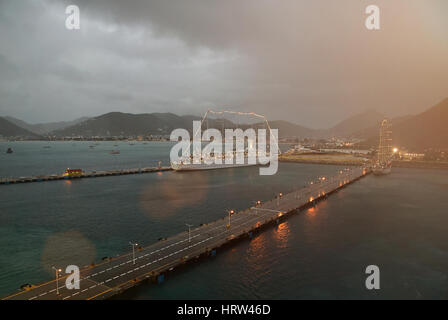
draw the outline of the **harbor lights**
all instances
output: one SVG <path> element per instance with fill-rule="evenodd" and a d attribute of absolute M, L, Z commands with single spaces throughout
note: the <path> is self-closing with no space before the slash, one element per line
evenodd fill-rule
<path fill-rule="evenodd" d="M 187 224 L 186 225 L 188 228 L 188 242 L 191 242 L 191 227 L 194 225 Z"/>
<path fill-rule="evenodd" d="M 129 243 L 132 247 L 133 261 L 133 265 L 135 265 L 135 260 L 136 262 L 135 255 L 135 247 L 139 245 L 137 243 L 133 243 L 129 242 Z"/>
<path fill-rule="evenodd" d="M 59 275 L 62 271 L 62 269 L 58 269 L 53 266 L 52 265 L 52 269 L 55 270 L 56 284 L 56 291 L 57 295 L 59 295 L 59 291 L 58 282 Z"/>

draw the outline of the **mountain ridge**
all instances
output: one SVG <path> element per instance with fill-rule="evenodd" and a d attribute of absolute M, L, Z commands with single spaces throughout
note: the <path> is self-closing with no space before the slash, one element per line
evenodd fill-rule
<path fill-rule="evenodd" d="M 180 116 L 173 113 L 149 113 L 135 114 L 115 111 L 83 120 L 69 126 L 51 131 L 47 135 L 55 137 L 80 136 L 88 137 L 99 136 L 103 137 L 114 136 L 126 136 L 169 135 L 174 129 L 181 128 L 187 129 L 191 133 L 193 120 L 201 120 L 202 117 L 191 115 Z M 410 115 L 392 118 L 394 144 L 398 146 L 404 146 L 411 149 L 438 148 L 448 148 L 448 98 L 416 115 Z M 279 137 L 320 138 L 356 138 L 366 140 L 362 145 L 375 146 L 378 139 L 379 125 L 384 116 L 375 110 L 368 110 L 351 116 L 328 129 L 314 129 L 283 120 L 269 121 L 271 127 L 279 129 Z M 7 133 L 4 127 L 2 132 L 4 136 L 22 135 L 35 138 L 39 136 L 30 131 L 20 127 L 4 118 L 1 118 L 11 124 L 7 126 L 11 132 Z M 236 124 L 226 119 L 208 119 L 209 128 L 235 128 Z M 249 127 L 264 128 L 264 123 L 255 123 L 251 125 L 239 125 L 243 130 Z"/>
<path fill-rule="evenodd" d="M 34 133 L 25 129 L 20 127 L 4 118 L 5 117 L 0 117 L 0 136 L 7 137 L 19 137 L 33 139 L 37 139 L 42 138 L 41 136 Z"/>
<path fill-rule="evenodd" d="M 411 151 L 421 151 L 427 149 L 448 149 L 448 97 L 440 102 L 426 110 L 416 115 L 398 118 L 399 121 L 392 119 L 392 145 L 399 147 L 404 147 Z M 365 146 L 377 146 L 379 139 L 378 134 L 380 126 L 368 129 L 373 133 L 361 144 Z M 373 134 L 374 129 L 376 129 L 377 134 Z"/>
<path fill-rule="evenodd" d="M 76 119 L 72 121 L 64 121 L 44 123 L 32 124 L 28 123 L 25 121 L 15 118 L 16 117 L 5 116 L 4 118 L 10 122 L 24 129 L 39 135 L 43 135 L 47 134 L 52 131 L 65 128 L 89 119 L 88 117 L 83 117 Z"/>

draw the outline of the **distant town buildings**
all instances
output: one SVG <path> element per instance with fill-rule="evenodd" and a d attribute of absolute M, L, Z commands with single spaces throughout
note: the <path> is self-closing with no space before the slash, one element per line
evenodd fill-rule
<path fill-rule="evenodd" d="M 137 136 L 89 136 L 75 135 L 73 136 L 51 136 L 45 137 L 51 141 L 169 141 L 169 135 L 159 135 Z"/>

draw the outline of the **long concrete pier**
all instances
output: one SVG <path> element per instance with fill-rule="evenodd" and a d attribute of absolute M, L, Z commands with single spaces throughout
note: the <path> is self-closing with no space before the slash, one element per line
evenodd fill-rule
<path fill-rule="evenodd" d="M 67 289 L 65 283 L 67 275 L 61 276 L 57 279 L 37 285 L 33 285 L 23 290 L 4 298 L 4 300 L 18 299 L 23 300 L 66 300 L 75 299 L 80 300 L 105 299 L 117 294 L 144 281 L 162 282 L 166 274 L 179 268 L 184 264 L 215 255 L 218 249 L 225 245 L 229 245 L 238 239 L 251 238 L 255 232 L 271 224 L 275 224 L 301 209 L 315 205 L 316 202 L 326 198 L 333 193 L 370 173 L 370 168 L 359 167 L 342 170 L 332 177 L 321 177 L 307 186 L 287 194 L 278 194 L 276 198 L 263 203 L 258 202 L 248 209 L 240 211 L 216 221 L 198 227 L 144 247 L 140 247 L 135 250 L 135 256 L 130 252 L 118 257 L 109 259 L 100 263 L 83 268 L 80 272 L 79 289 Z M 64 270 L 65 266 L 59 266 Z"/>
<path fill-rule="evenodd" d="M 58 174 L 37 176 L 14 178 L 0 178 L 0 184 L 6 185 L 22 183 L 39 182 L 61 180 L 70 180 L 86 178 L 92 178 L 109 176 L 113 176 L 135 174 L 147 173 L 163 171 L 169 171 L 173 169 L 170 167 L 161 167 L 150 167 L 140 168 L 126 169 L 108 170 L 98 171 L 84 172 L 78 175 L 66 176 L 63 174 Z"/>

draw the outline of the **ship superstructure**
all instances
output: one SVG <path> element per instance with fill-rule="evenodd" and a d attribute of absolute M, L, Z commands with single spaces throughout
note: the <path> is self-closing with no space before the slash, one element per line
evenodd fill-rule
<path fill-rule="evenodd" d="M 253 159 L 249 159 L 250 150 L 254 150 L 256 140 L 250 139 L 248 138 L 246 142 L 244 138 L 241 140 L 236 140 L 235 143 L 241 147 L 237 149 L 231 147 L 232 151 L 226 151 L 218 153 L 212 153 L 204 158 L 202 155 L 183 155 L 178 161 L 171 161 L 172 170 L 181 171 L 206 170 L 253 166 L 260 165 L 257 158 Z M 276 144 L 278 152 L 282 153 L 278 147 L 278 142 L 272 134 L 269 123 L 265 117 L 251 112 L 219 111 L 208 110 L 203 117 L 198 131 L 194 132 L 194 137 L 201 137 L 202 126 L 205 125 L 207 129 L 209 128 L 207 116 L 210 114 L 223 115 L 229 114 L 234 115 L 245 115 L 254 116 L 263 120 L 262 124 L 266 126 L 266 131 L 269 135 L 269 143 L 265 146 L 266 152 L 265 158 L 269 158 L 270 150 L 270 144 L 272 143 Z M 224 118 L 222 122 L 222 128 L 220 131 L 224 137 Z"/>

